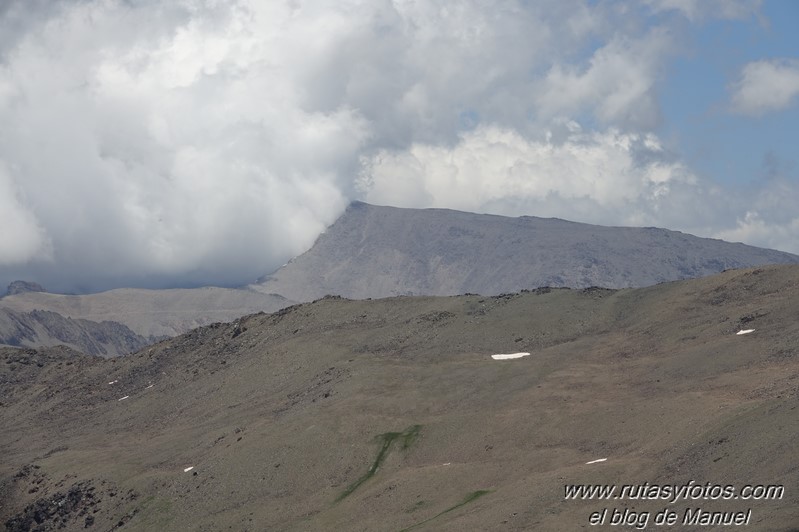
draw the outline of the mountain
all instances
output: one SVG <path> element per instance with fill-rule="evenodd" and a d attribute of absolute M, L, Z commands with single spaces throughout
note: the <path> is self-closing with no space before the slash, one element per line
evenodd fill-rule
<path fill-rule="evenodd" d="M 414 297 L 353 301 L 334 297 L 200 328 L 121 358 L 103 359 L 60 348 L 0 350 L 0 518 L 8 530 L 300 530 L 529 530 L 552 531 L 588 529 L 591 515 L 606 510 L 605 527 L 618 518 L 650 530 L 659 511 L 675 512 L 681 530 L 726 530 L 730 527 L 700 525 L 717 512 L 733 512 L 728 518 L 746 520 L 748 530 L 788 532 L 799 524 L 799 439 L 799 266 L 772 266 L 635 289 L 542 289 L 500 296 Z M 615 498 L 566 498 L 566 485 L 615 485 Z M 491 355 L 530 352 L 522 358 L 495 361 Z M 765 486 L 747 499 L 746 486 Z"/>
<path fill-rule="evenodd" d="M 355 202 L 316 242 L 312 248 L 251 288 L 268 293 L 278 293 L 291 300 L 310 301 L 328 294 L 360 299 L 407 295 L 452 295 L 470 293 L 493 295 L 544 286 L 581 288 L 591 286 L 614 288 L 650 286 L 665 281 L 702 277 L 730 269 L 773 264 L 798 264 L 798 255 L 709 239 L 657 228 L 605 227 L 559 220 L 528 217 L 512 218 L 439 209 L 410 209 L 376 206 Z"/>
<path fill-rule="evenodd" d="M 262 311 L 274 311 L 295 303 L 278 295 L 263 293 L 245 289 L 232 289 L 212 287 L 205 288 L 153 290 L 124 288 L 88 295 L 68 295 L 29 291 L 0 298 L 0 308 L 18 312 L 27 313 L 37 310 L 45 310 L 75 319 L 112 321 L 122 324 L 140 336 L 156 338 L 184 333 L 196 327 L 222 321 L 231 321 L 244 315 Z"/>
<path fill-rule="evenodd" d="M 172 337 L 202 325 L 233 320 L 258 311 L 272 312 L 299 302 L 311 301 L 329 294 L 358 299 L 387 297 L 397 295 L 453 295 L 471 293 L 494 295 L 544 286 L 582 288 L 592 286 L 615 288 L 647 286 L 670 280 L 702 277 L 729 269 L 774 264 L 799 263 L 799 256 L 654 228 L 603 227 L 559 220 L 530 217 L 511 218 L 438 209 L 405 209 L 376 206 L 355 202 L 316 242 L 313 247 L 255 285 L 238 289 L 210 287 L 191 289 L 148 290 L 127 288 L 86 295 L 47 294 L 38 284 L 20 281 L 11 284 L 7 295 L 0 299 L 0 308 L 22 314 L 39 310 L 58 313 L 66 318 L 118 322 L 144 338 Z M 34 345 L 52 345 L 48 340 Z"/>
<path fill-rule="evenodd" d="M 46 290 L 40 285 L 36 283 L 19 280 L 17 280 L 10 283 L 8 287 L 5 295 L 9 296 L 29 292 L 45 292 Z"/>
<path fill-rule="evenodd" d="M 36 310 L 29 312 L 17 312 L 0 308 L 0 345 L 31 347 L 65 345 L 91 355 L 108 356 L 117 356 L 135 351 L 158 340 L 152 337 L 146 338 L 135 333 L 122 324 L 110 321 L 95 322 L 90 320 L 66 318 L 55 312 Z"/>

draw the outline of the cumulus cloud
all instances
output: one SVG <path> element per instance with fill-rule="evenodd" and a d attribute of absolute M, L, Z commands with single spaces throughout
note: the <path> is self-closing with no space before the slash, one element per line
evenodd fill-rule
<path fill-rule="evenodd" d="M 762 247 L 784 249 L 789 246 L 796 251 L 796 236 L 799 232 L 799 217 L 794 217 L 783 222 L 775 222 L 768 220 L 760 211 L 747 211 L 743 217 L 738 220 L 735 228 L 719 231 L 716 236 L 722 239 L 733 242 L 758 242 Z"/>
<path fill-rule="evenodd" d="M 744 209 L 721 213 L 697 207 L 719 191 L 693 174 L 651 131 L 660 121 L 657 89 L 664 63 L 673 53 L 674 39 L 668 26 L 610 4 L 553 0 L 545 2 L 469 0 L 455 4 L 444 1 L 213 1 L 38 0 L 0 5 L 0 166 L 0 281 L 29 277 L 54 290 L 95 290 L 124 285 L 153 286 L 211 284 L 242 285 L 272 270 L 307 247 L 353 198 L 409 206 L 443 206 L 508 214 L 540 214 L 604 223 L 672 226 L 689 218 L 708 235 L 724 216 L 732 228 Z"/>
<path fill-rule="evenodd" d="M 742 215 L 738 215 L 734 226 L 718 231 L 718 237 L 729 241 L 756 242 L 762 246 L 799 252 L 799 215 L 796 208 L 799 203 L 799 181 L 786 177 L 785 166 L 779 161 L 775 161 L 773 156 L 767 156 L 764 161 L 764 169 L 766 179 L 750 186 L 747 191 L 748 199 Z"/>
<path fill-rule="evenodd" d="M 531 214 L 548 217 L 561 217 L 568 211 L 569 218 L 591 223 L 616 225 L 684 227 L 688 219 L 695 229 L 709 222 L 701 213 L 709 214 L 704 205 L 721 195 L 719 189 L 702 182 L 683 164 L 665 149 L 654 134 L 625 133 L 615 129 L 598 132 L 584 132 L 576 122 L 568 121 L 549 131 L 539 140 L 529 139 L 512 130 L 491 126 L 481 127 L 462 135 L 460 141 L 451 148 L 418 144 L 402 152 L 382 151 L 364 162 L 359 184 L 367 201 L 410 207 L 448 207 L 462 210 L 510 215 Z"/>
<path fill-rule="evenodd" d="M 586 132 L 574 121 L 559 123 L 541 139 L 526 138 L 515 131 L 494 126 L 481 127 L 461 135 L 460 141 L 451 147 L 416 144 L 403 151 L 384 150 L 364 160 L 358 183 L 364 197 L 369 202 L 407 207 L 438 207 L 516 216 L 531 214 L 544 217 L 556 217 L 603 225 L 660 226 L 700 235 L 799 253 L 799 219 L 796 215 L 796 206 L 799 202 L 799 184 L 780 175 L 746 187 L 726 188 L 697 176 L 673 154 L 664 148 L 659 138 L 653 134 L 626 133 L 613 128 L 603 131 Z"/>
<path fill-rule="evenodd" d="M 44 259 L 50 258 L 50 243 L 47 236 L 36 217 L 21 201 L 20 192 L 9 174 L 8 169 L 0 164 L 0 227 L 4 228 L 4 234 L 0 241 L 0 267 L 22 263 L 33 257 Z"/>
<path fill-rule="evenodd" d="M 785 109 L 794 103 L 799 92 L 799 59 L 783 59 L 763 60 L 748 63 L 743 67 L 739 78 L 730 86 L 732 111 L 748 115 L 760 115 L 770 112 Z"/>
<path fill-rule="evenodd" d="M 659 109 L 655 92 L 659 67 L 673 45 L 667 32 L 659 29 L 637 39 L 616 36 L 605 45 L 595 51 L 587 65 L 583 67 L 571 65 L 556 64 L 546 73 L 541 96 L 536 100 L 541 112 L 544 116 L 574 115 L 585 109 L 593 110 L 596 117 L 606 124 L 624 125 L 642 129 L 653 129 L 659 121 Z"/>
<path fill-rule="evenodd" d="M 112 285 L 120 279 L 146 284 L 151 277 L 170 277 L 184 283 L 240 284 L 263 274 L 272 262 L 303 251 L 346 205 L 344 172 L 357 161 L 356 154 L 369 136 L 369 126 L 358 112 L 344 104 L 322 111 L 302 108 L 297 83 L 286 78 L 286 63 L 293 61 L 253 35 L 259 28 L 248 26 L 254 14 L 245 10 L 214 11 L 197 3 L 193 11 L 155 13 L 162 26 L 151 25 L 152 12 L 117 2 L 79 2 L 65 8 L 60 15 L 32 28 L 7 56 L 0 96 L 0 118 L 14 134 L 1 139 L 0 156 L 16 168 L 14 185 L 24 191 L 30 209 L 52 242 L 59 273 L 67 271 L 73 283 L 91 287 Z M 27 247 L 17 246 L 16 261 L 39 258 L 35 239 L 29 239 L 31 223 L 16 229 L 13 240 L 31 241 Z M 59 286 L 60 279 L 53 274 L 48 284 Z"/>

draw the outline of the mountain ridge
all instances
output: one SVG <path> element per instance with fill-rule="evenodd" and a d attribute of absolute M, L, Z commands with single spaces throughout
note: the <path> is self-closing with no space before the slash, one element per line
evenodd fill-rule
<path fill-rule="evenodd" d="M 214 287 L 155 290 L 122 288 L 89 295 L 46 294 L 34 283 L 18 282 L 11 291 L 16 293 L 0 298 L 0 309 L 27 314 L 39 310 L 55 312 L 67 318 L 118 322 L 144 338 L 175 336 L 198 326 L 223 321 L 228 322 L 257 311 L 272 312 L 301 301 L 312 301 L 332 293 L 355 299 L 377 298 L 398 295 L 453 295 L 469 293 L 493 295 L 546 286 L 561 287 L 601 286 L 615 288 L 652 285 L 660 282 L 711 275 L 732 268 L 742 268 L 774 263 L 799 263 L 799 256 L 654 228 L 603 227 L 551 218 L 524 217 L 514 218 L 441 209 L 404 209 L 354 202 L 317 240 L 311 248 L 256 284 L 236 289 Z"/>
<path fill-rule="evenodd" d="M 48 310 L 72 319 L 107 320 L 123 324 L 137 334 L 147 337 L 161 337 L 181 334 L 195 327 L 221 321 L 230 321 L 247 314 L 262 311 L 274 311 L 295 303 L 275 294 L 266 294 L 250 290 L 212 287 L 190 289 L 166 289 L 158 290 L 123 288 L 87 295 L 72 295 L 37 292 L 29 292 L 3 297 L 0 301 L 0 308 L 18 312 L 31 312 L 37 310 Z"/>
<path fill-rule="evenodd" d="M 128 354 L 162 338 L 147 337 L 137 334 L 121 323 L 105 320 L 99 322 L 83 319 L 71 319 L 52 311 L 36 310 L 28 312 L 18 312 L 0 307 L 0 345 L 5 345 L 24 348 L 63 345 L 87 354 L 107 357 Z"/>
<path fill-rule="evenodd" d="M 337 221 L 322 234 L 310 249 L 250 287 L 258 291 L 278 293 L 294 301 L 310 301 L 329 293 L 358 299 L 407 295 L 453 295 L 467 293 L 490 295 L 546 286 L 582 288 L 590 286 L 617 288 L 649 286 L 661 282 L 706 276 L 728 269 L 744 268 L 776 263 L 799 263 L 799 256 L 716 239 L 708 239 L 660 228 L 608 227 L 550 218 L 527 216 L 515 218 L 442 209 L 406 209 L 353 202 Z"/>

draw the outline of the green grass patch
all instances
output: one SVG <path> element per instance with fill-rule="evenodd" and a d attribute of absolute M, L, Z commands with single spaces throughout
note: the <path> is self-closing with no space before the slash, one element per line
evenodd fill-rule
<path fill-rule="evenodd" d="M 417 439 L 421 429 L 421 425 L 413 425 L 407 429 L 400 435 L 402 438 L 402 449 L 408 449 Z"/>
<path fill-rule="evenodd" d="M 172 510 L 172 501 L 166 498 L 153 496 L 149 496 L 135 506 L 135 510 L 131 513 L 135 518 L 135 527 L 144 530 L 152 530 L 165 529 L 173 521 L 174 517 Z"/>
<path fill-rule="evenodd" d="M 421 429 L 421 425 L 412 425 L 402 432 L 389 432 L 378 435 L 375 439 L 380 445 L 377 455 L 372 464 L 366 472 L 348 487 L 342 494 L 338 496 L 335 502 L 339 502 L 354 492 L 359 487 L 376 473 L 388 454 L 392 445 L 395 441 L 399 441 L 403 450 L 408 449 L 417 439 Z"/>
<path fill-rule="evenodd" d="M 478 490 L 468 494 L 461 502 L 439 513 L 432 517 L 401 530 L 400 532 L 406 532 L 430 522 L 446 514 L 466 505 L 491 492 L 491 490 Z"/>

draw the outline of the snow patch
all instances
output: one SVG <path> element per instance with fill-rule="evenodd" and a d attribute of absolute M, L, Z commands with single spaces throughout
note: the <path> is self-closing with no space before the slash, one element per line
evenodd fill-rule
<path fill-rule="evenodd" d="M 755 329 L 748 329 L 744 330 L 741 330 L 736 333 L 736 335 L 741 335 L 748 334 L 754 332 Z"/>
<path fill-rule="evenodd" d="M 607 458 L 602 458 L 600 459 L 593 460 L 585 463 L 588 465 L 596 463 L 603 462 L 607 460 Z"/>
<path fill-rule="evenodd" d="M 492 359 L 497 360 L 502 360 L 522 358 L 531 354 L 528 352 L 519 352 L 521 353 L 503 354 L 498 354 L 492 355 Z"/>
<path fill-rule="evenodd" d="M 108 385 L 112 385 L 118 382 L 118 380 L 114 380 L 110 382 L 108 382 Z"/>
<path fill-rule="evenodd" d="M 129 398 L 130 397 L 126 395 L 126 396 L 123 397 L 117 400 L 120 401 L 125 400 Z"/>

